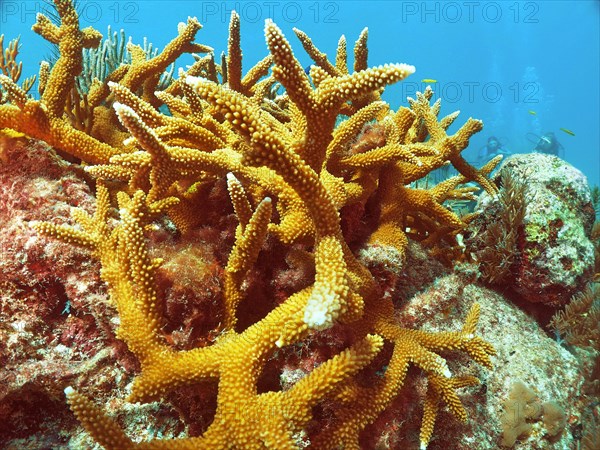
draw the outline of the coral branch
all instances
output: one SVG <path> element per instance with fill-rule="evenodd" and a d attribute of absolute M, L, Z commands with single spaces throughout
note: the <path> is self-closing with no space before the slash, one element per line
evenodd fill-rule
<path fill-rule="evenodd" d="M 400 327 L 389 291 L 383 296 L 385 280 L 365 262 L 364 253 L 380 250 L 399 273 L 411 238 L 452 259 L 457 237 L 466 222 L 443 204 L 448 199 L 474 199 L 474 188 L 459 185 L 473 181 L 493 195 L 497 189 L 487 178 L 498 160 L 476 170 L 460 155 L 483 123 L 470 118 L 453 136 L 446 133 L 458 112 L 439 119 L 440 101 L 430 104 L 433 93 L 429 88 L 395 112 L 380 98 L 384 88 L 413 74 L 415 67 L 402 63 L 369 68 L 366 28 L 354 46 L 354 72 L 348 70 L 346 38 L 339 39 L 335 64 L 300 30 L 294 30 L 315 64 L 307 75 L 281 30 L 269 19 L 264 26 L 269 55 L 243 76 L 240 19 L 233 11 L 229 27 L 228 53 L 218 65 L 214 54 L 200 58 L 162 91 L 157 91 L 162 73 L 183 53 L 212 51 L 194 40 L 201 25 L 190 17 L 163 51 L 150 58 L 142 47 L 128 44 L 132 64 L 124 64 L 91 85 L 86 97 L 78 97 L 72 89 L 82 67 L 82 50 L 97 45 L 101 35 L 92 29 L 80 30 L 74 6 L 69 0 L 55 0 L 60 26 L 40 14 L 34 29 L 47 40 L 59 45 L 60 56 L 41 87 L 42 99 L 34 100 L 8 76 L 0 76 L 11 102 L 0 106 L 0 124 L 42 140 L 86 162 L 85 171 L 97 179 L 96 211 L 93 216 L 76 207 L 73 211 L 74 226 L 40 222 L 32 224 L 38 232 L 88 250 L 102 265 L 101 275 L 119 315 L 117 334 L 141 365 L 128 400 L 146 402 L 162 399 L 174 390 L 210 379 L 218 382 L 215 416 L 200 437 L 135 444 L 87 398 L 70 389 L 65 390 L 70 407 L 93 438 L 108 448 L 294 448 L 316 416 L 316 406 L 328 406 L 332 422 L 309 437 L 314 448 L 359 448 L 359 434 L 389 406 L 404 384 L 410 364 L 420 367 L 428 381 L 420 439 L 423 448 L 429 444 L 441 402 L 462 422 L 468 417 L 456 390 L 476 383 L 474 376 L 452 376 L 446 358 L 449 351 L 463 352 L 480 365 L 491 367 L 492 346 L 475 334 L 480 308 L 474 303 L 461 330 L 434 333 Z M 215 252 L 218 298 L 195 313 L 223 323 L 204 336 L 201 346 L 175 347 L 167 294 L 159 287 L 165 262 L 156 255 L 156 229 L 171 242 L 187 242 L 194 250 L 202 246 L 199 236 L 207 236 Z M 307 347 L 306 340 L 327 335 L 341 342 L 286 390 L 263 389 L 266 361 L 278 363 L 295 348 Z M 452 164 L 460 174 L 429 188 L 413 185 L 436 169 Z M 71 117 L 84 124 L 85 132 L 74 128 L 64 110 L 69 95 Z M 283 287 L 276 284 L 283 271 L 296 272 Z M 375 382 L 364 383 L 370 369 L 381 371 Z M 389 351 L 385 357 L 377 356 L 386 341 Z M 89 112 L 89 121 L 80 121 L 83 109 Z"/>

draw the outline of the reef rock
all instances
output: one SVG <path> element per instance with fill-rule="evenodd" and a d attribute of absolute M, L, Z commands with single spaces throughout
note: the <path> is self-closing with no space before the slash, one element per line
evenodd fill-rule
<path fill-rule="evenodd" d="M 58 223 L 70 223 L 70 210 L 76 206 L 92 212 L 93 197 L 80 168 L 59 158 L 52 149 L 42 142 L 23 138 L 9 138 L 0 134 L 0 368 L 0 448 L 12 450 L 30 448 L 42 449 L 95 448 L 73 417 L 64 400 L 63 387 L 69 383 L 85 380 L 95 386 L 95 395 L 122 406 L 124 395 L 116 395 L 127 386 L 135 366 L 124 347 L 113 337 L 116 313 L 108 301 L 106 290 L 99 276 L 99 265 L 85 250 L 43 237 L 28 225 L 34 221 L 53 216 Z M 157 422 L 146 423 L 141 417 L 159 417 L 176 424 L 168 410 L 154 403 L 141 408 L 129 408 L 125 428 L 132 433 L 147 432 L 157 426 Z M 169 425 L 164 425 L 163 430 L 169 434 Z"/>
<path fill-rule="evenodd" d="M 507 428 L 512 424 L 505 421 L 507 405 L 512 387 L 519 382 L 525 383 L 539 405 L 551 402 L 559 406 L 563 417 L 569 417 L 570 421 L 554 434 L 546 424 L 544 416 L 529 421 L 527 432 L 516 431 L 518 442 L 512 448 L 521 450 L 572 449 L 585 412 L 591 408 L 590 399 L 583 391 L 584 381 L 582 362 L 558 343 L 550 338 L 533 318 L 499 294 L 476 283 L 477 269 L 473 264 L 458 265 L 454 272 L 440 277 L 401 306 L 396 315 L 402 325 L 433 331 L 460 330 L 462 317 L 466 315 L 472 302 L 481 304 L 481 316 L 477 332 L 495 346 L 496 354 L 492 359 L 494 371 L 486 371 L 466 361 L 463 355 L 448 353 L 447 358 L 452 376 L 474 375 L 480 379 L 481 384 L 463 389 L 459 394 L 469 415 L 468 421 L 462 424 L 445 412 L 441 414 L 428 450 L 500 449 L 505 441 Z M 418 377 L 407 377 L 407 384 L 393 404 L 364 432 L 361 449 L 406 449 L 417 448 L 420 419 L 423 413 L 421 402 L 427 387 L 426 381 Z M 393 294 L 403 298 L 403 289 Z"/>
<path fill-rule="evenodd" d="M 520 223 L 512 223 L 513 230 L 505 230 L 506 237 L 511 231 L 517 235 L 514 241 L 514 253 L 511 257 L 509 279 L 503 279 L 503 285 L 509 285 L 521 297 L 530 302 L 559 306 L 563 305 L 591 279 L 594 262 L 594 249 L 590 236 L 594 220 L 594 211 L 591 201 L 591 192 L 584 174 L 558 157 L 537 153 L 515 155 L 506 159 L 492 180 L 501 187 L 504 175 L 510 176 L 516 186 L 523 186 L 524 215 Z M 500 222 L 505 224 L 511 222 L 502 218 L 508 214 L 501 195 L 492 197 L 483 192 L 474 211 L 481 214 L 472 224 L 471 231 L 477 238 L 470 240 L 481 247 L 486 230 Z M 504 243 L 498 242 L 498 248 Z"/>

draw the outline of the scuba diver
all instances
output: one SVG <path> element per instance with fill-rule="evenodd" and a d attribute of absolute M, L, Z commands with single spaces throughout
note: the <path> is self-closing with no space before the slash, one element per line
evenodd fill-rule
<path fill-rule="evenodd" d="M 501 143 L 499 139 L 494 136 L 490 136 L 488 139 L 487 144 L 480 149 L 478 157 L 479 163 L 483 165 L 498 155 L 509 155 L 510 153 Z"/>
<path fill-rule="evenodd" d="M 540 137 L 536 145 L 533 150 L 534 151 L 547 154 L 558 156 L 560 151 L 564 148 L 558 141 L 555 136 L 553 132 L 548 132 Z"/>

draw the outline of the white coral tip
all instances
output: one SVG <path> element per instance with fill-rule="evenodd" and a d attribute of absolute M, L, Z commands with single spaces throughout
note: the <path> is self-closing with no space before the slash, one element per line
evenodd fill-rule
<path fill-rule="evenodd" d="M 75 391 L 72 386 L 67 386 L 64 390 L 65 395 L 69 396 L 75 393 Z"/>

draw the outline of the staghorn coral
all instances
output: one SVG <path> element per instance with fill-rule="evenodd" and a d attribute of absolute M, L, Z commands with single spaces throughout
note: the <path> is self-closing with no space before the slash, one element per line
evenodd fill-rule
<path fill-rule="evenodd" d="M 10 78 L 15 84 L 19 81 L 22 71 L 22 62 L 17 62 L 17 57 L 19 52 L 20 42 L 20 36 L 10 41 L 6 50 L 4 47 L 4 34 L 0 34 L 0 72 L 5 76 Z M 35 75 L 24 80 L 21 87 L 24 92 L 27 93 L 35 83 L 36 77 Z M 7 94 L 0 88 L 0 104 L 5 103 L 9 100 Z"/>
<path fill-rule="evenodd" d="M 386 247 L 402 261 L 410 236 L 439 251 L 452 245 L 466 223 L 442 205 L 446 200 L 473 199 L 473 189 L 457 186 L 476 181 L 492 195 L 497 191 L 487 178 L 499 159 L 478 170 L 466 163 L 460 154 L 483 123 L 470 119 L 452 136 L 445 131 L 457 117 L 455 113 L 438 120 L 440 103 L 429 104 L 433 93 L 429 88 L 395 113 L 379 98 L 383 88 L 410 75 L 415 68 L 404 63 L 367 68 L 366 31 L 356 43 L 354 71 L 349 73 L 344 40 L 340 40 L 334 67 L 301 31 L 296 32 L 316 65 L 308 76 L 294 55 L 290 44 L 274 22 L 266 21 L 265 34 L 270 55 L 242 77 L 239 18 L 232 13 L 228 54 L 218 69 L 212 57 L 200 59 L 166 89 L 156 93 L 160 74 L 182 53 L 208 50 L 192 42 L 201 25 L 193 17 L 180 27 L 179 34 L 158 56 L 147 60 L 141 48 L 131 47 L 132 63 L 116 69 L 86 97 L 94 112 L 94 124 L 78 131 L 64 115 L 65 102 L 82 68 L 81 49 L 97 47 L 100 37 L 94 29 L 81 30 L 71 2 L 56 0 L 60 27 L 41 14 L 34 29 L 59 46 L 60 56 L 46 79 L 40 101 L 30 99 L 6 77 L 0 79 L 10 93 L 11 103 L 0 107 L 0 124 L 29 134 L 93 165 L 85 169 L 97 178 L 97 202 L 94 216 L 76 207 L 72 213 L 77 226 L 38 222 L 32 224 L 38 232 L 89 250 L 102 264 L 101 276 L 119 313 L 118 338 L 123 340 L 142 366 L 128 400 L 145 402 L 160 399 L 176 388 L 215 378 L 219 384 L 215 417 L 201 437 L 134 443 L 99 408 L 72 388 L 65 389 L 70 407 L 95 440 L 107 448 L 296 448 L 318 405 L 330 401 L 331 424 L 309 436 L 315 448 L 359 448 L 359 434 L 387 408 L 403 386 L 410 364 L 419 367 L 428 379 L 420 438 L 423 449 L 429 444 L 442 403 L 462 422 L 468 417 L 456 390 L 479 382 L 471 375 L 453 376 L 440 352 L 461 351 L 478 363 L 491 368 L 492 345 L 475 335 L 480 306 L 474 302 L 459 331 L 427 332 L 401 327 L 395 320 L 392 298 L 381 295 L 382 286 L 347 243 L 341 225 L 341 210 L 377 208 L 367 232 L 366 245 Z M 238 225 L 223 275 L 223 312 L 226 330 L 210 345 L 180 351 L 171 346 L 163 329 L 165 321 L 157 288 L 157 272 L 164 261 L 151 256 L 146 240 L 156 221 L 167 214 L 183 234 L 202 224 L 206 188 L 226 178 Z M 257 261 L 269 237 L 288 248 L 296 246 L 309 275 L 306 285 L 284 296 L 260 318 L 247 324 L 240 304 L 256 300 L 247 292 Z M 286 390 L 260 392 L 257 386 L 267 360 L 280 350 L 297 344 L 324 330 L 343 330 L 350 342 Z M 461 174 L 429 189 L 411 188 L 410 184 L 449 162 Z M 385 138 L 369 146 L 355 146 L 357 137 L 371 120 L 382 124 Z M 383 373 L 374 383 L 363 384 L 357 374 L 376 362 Z M 392 350 L 388 362 L 375 360 L 386 342 Z M 273 99 L 271 88 L 278 82 L 286 92 Z M 166 104 L 173 115 L 164 115 L 157 108 Z M 116 116 L 122 129 L 108 126 Z M 272 76 L 261 80 L 272 63 Z M 350 117 L 336 127 L 339 115 Z"/>
<path fill-rule="evenodd" d="M 120 66 L 108 75 L 103 83 L 95 83 L 87 94 L 86 99 L 80 98 L 71 99 L 70 103 L 86 101 L 92 112 L 86 113 L 86 119 L 92 121 L 92 125 L 74 127 L 71 116 L 64 111 L 74 111 L 69 106 L 69 96 L 73 97 L 77 87 L 77 79 L 83 68 L 83 50 L 98 47 L 103 36 L 91 27 L 81 30 L 76 12 L 69 0 L 55 1 L 57 15 L 61 25 L 56 25 L 45 14 L 38 14 L 33 30 L 51 43 L 58 45 L 59 57 L 52 67 L 42 65 L 40 71 L 40 100 L 35 100 L 27 97 L 26 92 L 9 77 L 0 74 L 0 83 L 7 92 L 10 102 L 0 106 L 0 127 L 7 127 L 45 141 L 57 149 L 86 162 L 99 163 L 107 161 L 111 156 L 124 151 L 122 142 L 124 135 L 115 132 L 116 120 L 109 104 L 104 104 L 109 94 L 107 82 L 118 80 L 125 86 L 139 93 L 144 98 L 152 100 L 161 75 L 174 60 L 185 52 L 207 52 L 208 47 L 193 43 L 196 32 L 200 29 L 200 25 L 195 18 L 180 26 L 180 35 L 168 44 L 162 53 L 148 60 L 142 47 L 130 45 L 132 64 Z M 91 134 L 84 132 L 91 128 Z"/>
<path fill-rule="evenodd" d="M 127 66 L 131 64 L 131 55 L 139 51 L 139 47 L 133 45 L 130 38 L 126 47 L 126 43 L 124 29 L 120 34 L 112 32 L 109 25 L 107 33 L 107 38 L 100 42 L 98 48 L 83 48 L 83 68 L 68 96 L 65 105 L 65 115 L 75 129 L 83 131 L 89 135 L 93 133 L 94 127 L 94 110 L 100 100 L 94 95 L 111 74 L 121 66 Z M 171 83 L 174 70 L 174 63 L 170 69 L 161 75 L 158 88 L 162 90 Z M 144 40 L 143 50 L 147 60 L 156 57 L 159 53 L 158 49 L 153 49 L 152 44 Z M 44 92 L 46 81 L 40 84 L 40 94 Z M 87 100 L 91 89 L 93 104 Z M 119 69 L 118 73 L 124 70 Z"/>
<path fill-rule="evenodd" d="M 41 99 L 37 100 L 28 98 L 24 90 L 17 85 L 12 79 L 4 75 L 0 75 L 0 82 L 9 95 L 10 103 L 0 106 L 0 127 L 7 127 L 45 141 L 49 144 L 83 159 L 96 160 L 116 152 L 113 148 L 97 141 L 86 134 L 73 129 L 68 122 L 62 118 L 68 95 L 74 85 L 74 80 L 81 70 L 82 48 L 98 46 L 101 36 L 97 31 L 90 28 L 80 31 L 77 14 L 69 1 L 57 1 L 56 6 L 61 19 L 61 26 L 54 25 L 50 19 L 43 14 L 39 14 L 33 29 L 49 41 L 59 45 L 60 56 L 49 73 Z"/>
<path fill-rule="evenodd" d="M 77 78 L 77 87 L 82 94 L 87 94 L 94 84 L 96 78 L 99 82 L 103 82 L 122 65 L 127 65 L 131 64 L 135 46 L 131 43 L 131 37 L 126 38 L 125 32 L 122 28 L 120 32 L 112 31 L 109 24 L 106 38 L 102 40 L 97 48 L 87 48 L 83 50 L 83 68 L 81 73 Z M 161 75 L 158 85 L 159 90 L 163 90 L 167 88 L 172 81 L 174 70 L 173 63 L 170 68 Z M 143 47 L 143 51 L 147 60 L 157 57 L 161 52 L 144 38 Z"/>

